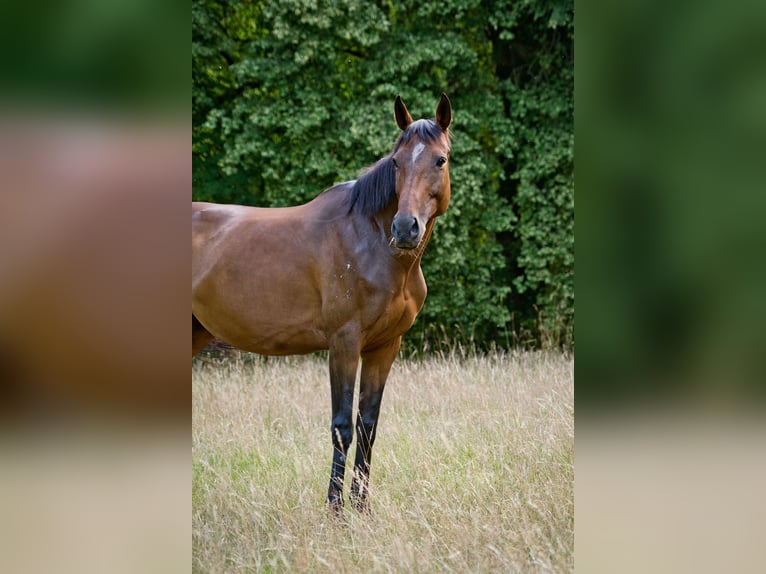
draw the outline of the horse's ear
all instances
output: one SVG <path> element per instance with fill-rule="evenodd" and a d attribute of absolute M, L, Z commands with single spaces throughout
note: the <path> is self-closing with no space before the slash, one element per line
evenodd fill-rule
<path fill-rule="evenodd" d="M 450 100 L 445 93 L 442 93 L 441 98 L 436 110 L 435 116 L 436 122 L 444 132 L 448 129 L 451 123 L 452 117 L 452 112 Z"/>
<path fill-rule="evenodd" d="M 400 96 L 397 96 L 395 102 L 394 110 L 395 112 L 395 117 L 397 124 L 402 131 L 406 130 L 408 126 L 413 122 L 412 118 Z"/>

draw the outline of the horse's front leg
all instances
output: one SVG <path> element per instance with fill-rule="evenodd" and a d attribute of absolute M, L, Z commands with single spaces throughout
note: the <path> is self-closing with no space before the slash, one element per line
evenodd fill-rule
<path fill-rule="evenodd" d="M 386 380 L 401 343 L 401 336 L 383 346 L 371 351 L 362 354 L 362 366 L 358 415 L 356 424 L 357 446 L 354 469 L 354 475 L 350 495 L 352 504 L 358 511 L 369 512 L 369 479 L 372 450 L 376 434 L 381 401 Z"/>
<path fill-rule="evenodd" d="M 328 503 L 330 511 L 338 515 L 342 515 L 343 503 L 343 486 L 347 453 L 353 437 L 352 416 L 354 389 L 357 369 L 360 355 L 358 349 L 349 340 L 332 345 L 330 351 L 330 373 L 332 408 L 332 420 L 331 429 L 332 441 L 334 448 L 330 482 L 328 490 Z"/>

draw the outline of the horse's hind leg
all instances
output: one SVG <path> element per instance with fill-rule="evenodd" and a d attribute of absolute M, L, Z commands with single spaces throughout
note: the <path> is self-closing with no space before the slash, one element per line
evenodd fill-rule
<path fill-rule="evenodd" d="M 192 316 L 192 357 L 194 356 L 207 346 L 214 338 L 214 336 L 206 330 L 193 314 Z"/>
<path fill-rule="evenodd" d="M 386 380 L 401 343 L 401 336 L 387 344 L 372 351 L 362 354 L 362 367 L 360 385 L 359 407 L 356 424 L 357 447 L 354 468 L 354 475 L 351 488 L 350 497 L 352 505 L 361 512 L 369 512 L 369 479 L 372 450 L 375 439 L 381 401 Z"/>

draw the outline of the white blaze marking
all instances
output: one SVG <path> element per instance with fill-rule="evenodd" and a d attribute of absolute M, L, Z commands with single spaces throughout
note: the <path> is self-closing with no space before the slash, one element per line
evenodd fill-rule
<path fill-rule="evenodd" d="M 417 143 L 413 150 L 412 157 L 412 163 L 414 164 L 417 159 L 417 158 L 422 152 L 425 148 L 425 145 L 422 143 Z"/>

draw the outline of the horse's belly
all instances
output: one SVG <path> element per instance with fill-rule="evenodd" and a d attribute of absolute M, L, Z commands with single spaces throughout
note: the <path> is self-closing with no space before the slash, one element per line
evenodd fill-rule
<path fill-rule="evenodd" d="M 195 310 L 194 315 L 214 336 L 242 350 L 267 355 L 283 355 L 308 353 L 328 348 L 325 334 L 315 326 L 310 318 L 302 317 L 293 310 L 286 310 L 284 316 L 275 318 L 272 313 L 262 314 L 253 309 L 245 314 L 219 307 L 215 311 Z"/>
<path fill-rule="evenodd" d="M 297 326 L 292 329 L 284 327 L 280 329 L 271 331 L 265 329 L 260 332 L 236 342 L 230 343 L 241 349 L 252 352 L 267 355 L 281 355 L 304 354 L 327 349 L 327 342 L 323 334 L 307 329 L 303 326 Z"/>
<path fill-rule="evenodd" d="M 307 277 L 296 272 L 260 274 L 238 270 L 238 272 L 213 272 L 193 289 L 192 312 L 206 329 L 216 337 L 238 348 L 256 353 L 273 355 L 300 354 L 328 348 L 320 317 L 321 304 Z"/>

